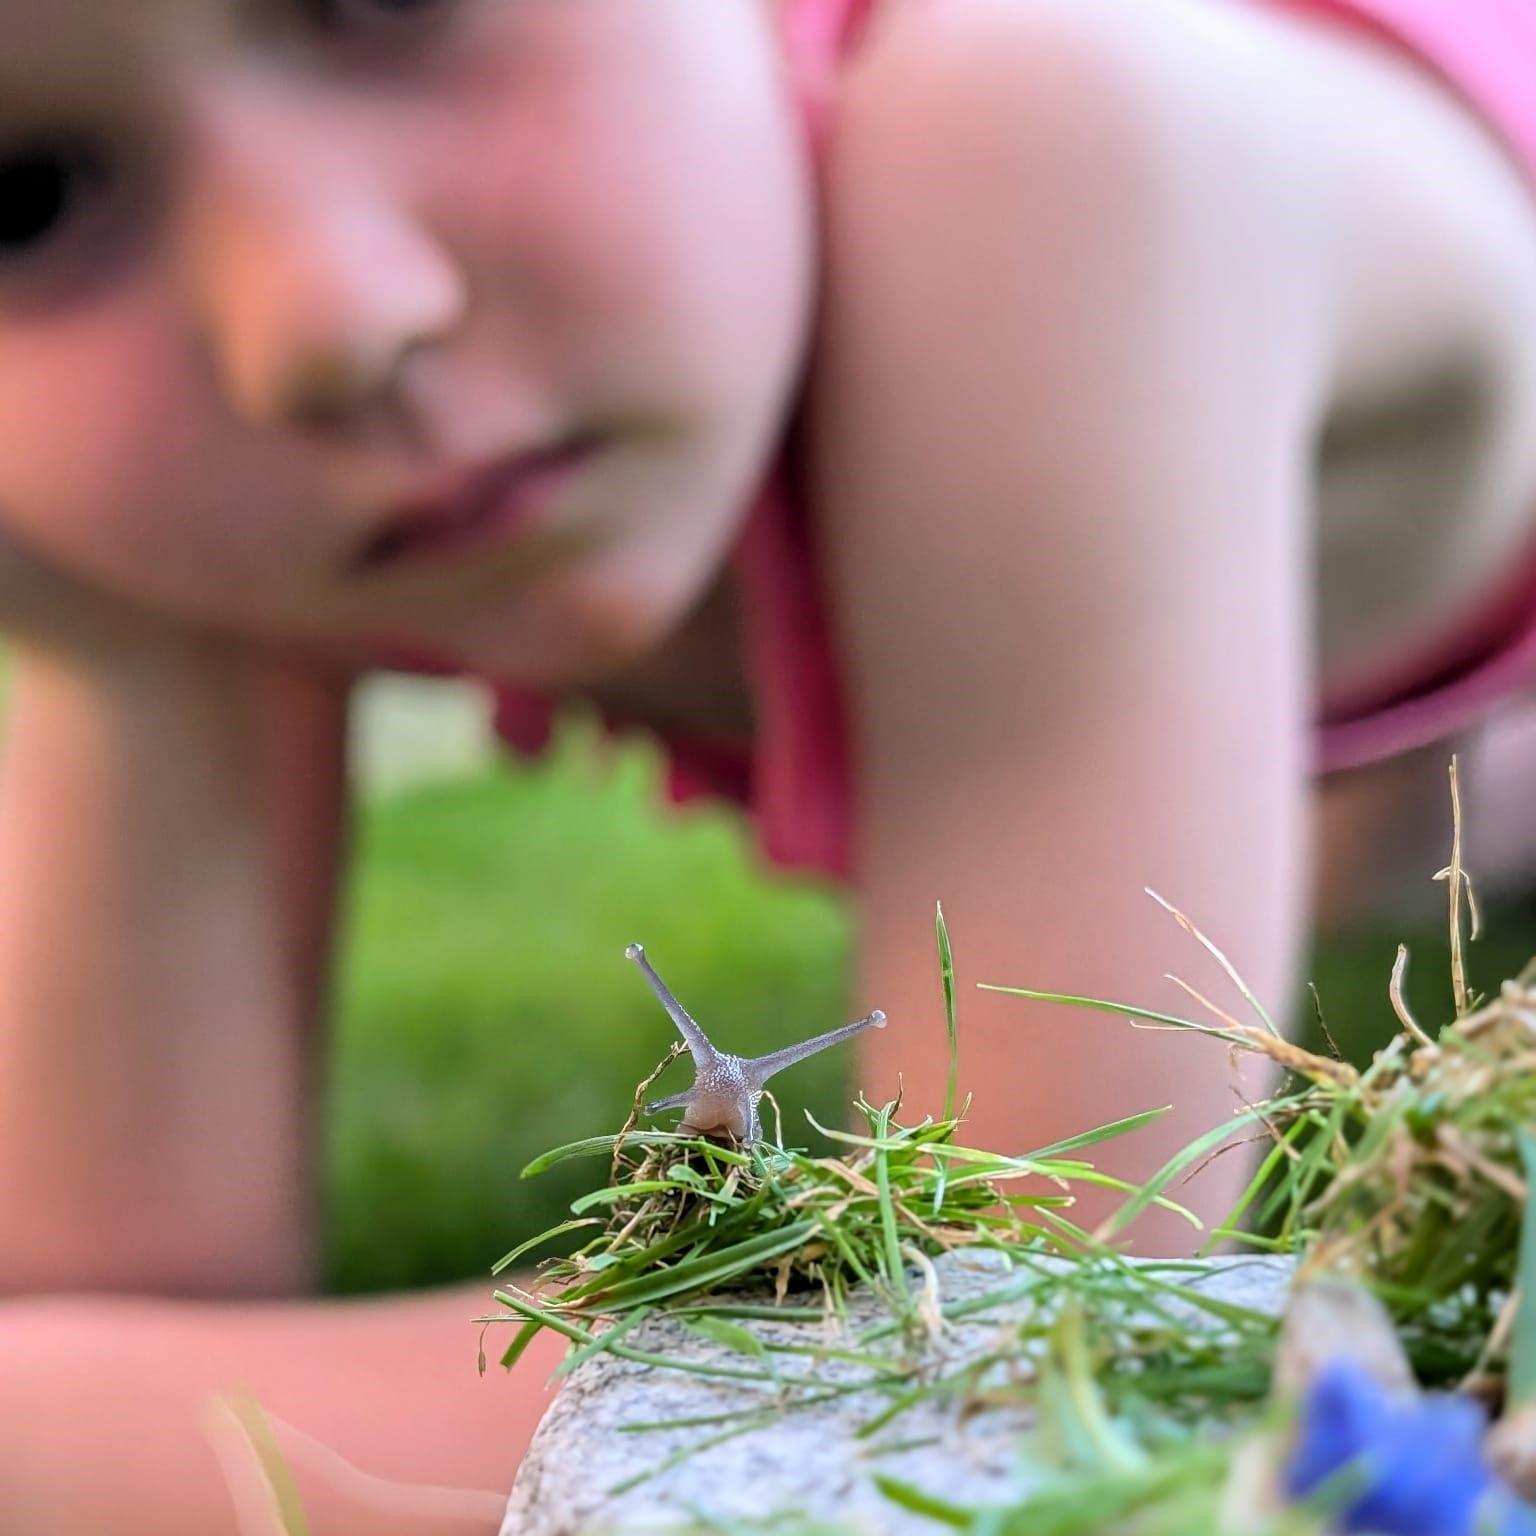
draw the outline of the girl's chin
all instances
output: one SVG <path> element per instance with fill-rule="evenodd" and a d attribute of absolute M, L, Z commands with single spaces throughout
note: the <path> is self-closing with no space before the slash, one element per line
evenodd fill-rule
<path fill-rule="evenodd" d="M 639 663 L 666 644 L 698 599 L 670 572 L 667 582 L 650 582 L 632 561 L 616 561 L 608 568 L 577 570 L 520 592 L 514 600 L 497 599 L 482 593 L 456 610 L 403 616 L 400 622 L 374 623 L 321 640 L 318 647 L 361 667 L 447 674 L 467 673 L 544 691 L 591 687 Z"/>
<path fill-rule="evenodd" d="M 350 636 L 323 646 L 305 648 L 317 657 L 356 672 L 393 671 L 432 676 L 471 676 L 541 692 L 560 692 L 595 685 L 619 670 L 630 659 L 594 644 L 582 644 L 573 633 L 539 645 L 510 645 L 490 639 L 425 635 L 396 632 L 388 636 Z"/>

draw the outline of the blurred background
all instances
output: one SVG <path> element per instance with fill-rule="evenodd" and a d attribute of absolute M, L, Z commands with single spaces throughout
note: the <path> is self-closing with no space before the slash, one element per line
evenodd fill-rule
<path fill-rule="evenodd" d="M 356 857 L 344 904 L 330 1126 L 331 1288 L 345 1293 L 474 1277 L 526 1237 L 565 1218 L 571 1199 L 607 1178 L 604 1160 L 571 1161 L 531 1182 L 518 1177 L 531 1157 L 564 1142 L 618 1130 L 640 1082 L 666 1053 L 676 1033 L 623 949 L 641 941 L 676 995 L 726 1049 L 749 1055 L 847 1021 L 849 923 L 829 885 L 767 877 L 738 814 L 711 801 L 681 810 L 666 804 L 660 753 L 642 737 L 616 741 L 579 713 L 568 716 L 549 755 L 532 764 L 516 761 L 491 736 L 486 691 L 471 683 L 385 677 L 365 685 L 353 718 L 357 786 Z M 847 1058 L 830 1052 L 777 1083 L 789 1134 L 810 1133 L 801 1109 L 840 1121 Z M 688 1086 L 688 1064 L 677 1064 L 657 1093 Z"/>
<path fill-rule="evenodd" d="M 365 687 L 354 718 L 358 782 L 355 868 L 346 894 L 337 997 L 328 1170 L 331 1290 L 350 1293 L 474 1278 L 524 1238 L 564 1218 L 569 1200 L 606 1177 L 603 1161 L 573 1161 L 526 1183 L 519 1170 L 548 1147 L 619 1128 L 638 1083 L 669 1047 L 674 1032 L 622 950 L 640 940 L 680 999 L 726 1048 L 748 1054 L 837 1025 L 880 1001 L 850 996 L 850 922 L 834 888 L 765 872 L 737 815 L 721 805 L 677 809 L 664 803 L 659 754 L 641 738 L 615 742 L 579 714 L 568 719 L 547 759 L 519 764 L 492 742 L 484 691 L 471 684 L 386 677 Z M 1448 958 L 1444 919 L 1363 931 L 1315 949 L 1304 973 L 1316 983 L 1331 1033 L 1347 1056 L 1364 1061 L 1396 1030 L 1385 991 L 1398 941 L 1410 943 L 1409 1002 L 1426 1023 L 1448 1015 Z M 817 1146 L 802 1109 L 836 1123 L 849 1091 L 847 1054 L 829 1052 L 777 1083 L 788 1137 Z M 1536 899 L 1493 904 L 1469 965 L 1474 984 L 1492 988 L 1536 952 Z M 965 991 L 978 980 L 1049 988 L 1049 976 L 973 976 L 965 970 L 965 933 L 955 932 L 963 1051 Z M 936 962 L 933 1017 L 912 1026 L 943 1029 Z M 687 1086 L 687 1064 L 677 1065 L 667 1088 Z M 1219 919 L 1192 914 L 1219 934 Z M 1304 995 L 1297 1016 L 1313 1019 Z"/>

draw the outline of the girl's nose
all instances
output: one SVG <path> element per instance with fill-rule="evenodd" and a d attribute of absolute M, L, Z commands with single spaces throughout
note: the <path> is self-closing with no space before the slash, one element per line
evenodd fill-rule
<path fill-rule="evenodd" d="M 295 143 L 288 127 L 266 118 L 266 133 L 247 123 L 243 133 L 226 129 L 220 151 L 194 192 L 191 210 L 193 283 L 215 361 L 233 409 L 259 424 L 310 426 L 344 420 L 388 398 L 409 355 L 451 334 L 463 319 L 467 296 L 463 272 L 449 251 L 389 184 L 383 166 L 356 152 L 339 154 L 315 138 Z"/>

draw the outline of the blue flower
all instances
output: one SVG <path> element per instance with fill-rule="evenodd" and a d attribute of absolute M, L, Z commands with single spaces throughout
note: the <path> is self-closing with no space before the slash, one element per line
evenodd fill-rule
<path fill-rule="evenodd" d="M 1410 1398 L 1384 1388 L 1353 1361 L 1332 1362 L 1315 1378 L 1304 1399 L 1296 1442 L 1284 1475 L 1287 1492 L 1292 1499 L 1304 1498 L 1337 1477 L 1339 1530 L 1375 1536 L 1536 1536 L 1536 1511 L 1519 1502 L 1482 1459 L 1484 1414 L 1471 1399 L 1447 1395 Z"/>

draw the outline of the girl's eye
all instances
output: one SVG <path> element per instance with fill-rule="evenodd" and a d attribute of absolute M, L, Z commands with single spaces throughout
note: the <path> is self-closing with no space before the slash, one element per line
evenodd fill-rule
<path fill-rule="evenodd" d="M 305 7 L 312 20 L 324 30 L 342 36 L 355 33 L 408 32 L 430 24 L 454 6 L 456 0 L 304 0 Z"/>
<path fill-rule="evenodd" d="M 40 140 L 0 149 L 0 262 L 27 256 L 61 236 L 79 212 L 107 180 L 105 164 L 85 143 Z"/>

